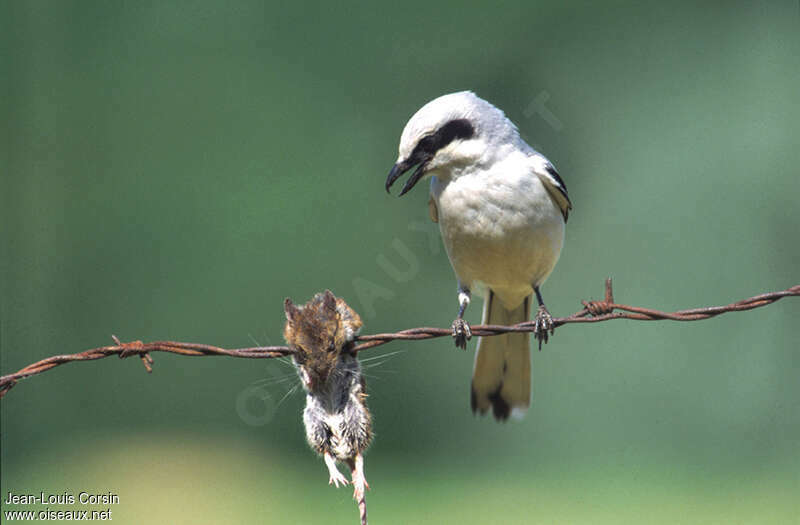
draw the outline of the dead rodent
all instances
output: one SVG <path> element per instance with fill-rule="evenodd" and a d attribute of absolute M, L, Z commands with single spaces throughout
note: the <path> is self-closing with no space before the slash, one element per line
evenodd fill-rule
<path fill-rule="evenodd" d="M 315 295 L 307 304 L 297 307 L 288 297 L 285 302 L 286 323 L 283 335 L 293 351 L 294 362 L 307 394 L 303 418 L 308 442 L 313 449 L 323 456 L 330 474 L 329 483 L 337 486 L 349 483 L 336 467 L 336 461 L 345 462 L 351 470 L 355 499 L 363 505 L 365 488 L 369 488 L 365 478 L 363 454 L 372 439 L 371 416 L 366 404 L 365 382 L 353 347 L 355 338 L 362 326 L 361 318 L 341 299 L 335 297 L 329 290 Z"/>

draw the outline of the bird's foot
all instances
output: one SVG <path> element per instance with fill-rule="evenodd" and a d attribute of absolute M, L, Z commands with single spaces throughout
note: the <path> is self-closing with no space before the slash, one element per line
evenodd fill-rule
<path fill-rule="evenodd" d="M 554 334 L 554 326 L 552 317 L 544 305 L 540 305 L 535 319 L 534 332 L 534 336 L 539 343 L 539 349 L 541 352 L 542 342 L 547 343 L 550 336 Z"/>
<path fill-rule="evenodd" d="M 336 488 L 339 488 L 340 485 L 345 486 L 349 484 L 349 482 L 343 474 L 337 470 L 330 472 L 329 485 L 335 485 Z"/>
<path fill-rule="evenodd" d="M 454 339 L 456 347 L 466 350 L 466 342 L 471 339 L 472 335 L 469 325 L 463 318 L 457 318 L 452 324 L 452 336 Z"/>

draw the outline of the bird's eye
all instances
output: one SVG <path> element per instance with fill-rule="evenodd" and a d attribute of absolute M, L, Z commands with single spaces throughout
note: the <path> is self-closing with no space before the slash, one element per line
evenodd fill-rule
<path fill-rule="evenodd" d="M 433 135 L 427 135 L 418 142 L 417 147 L 421 152 L 429 153 L 433 153 L 436 149 L 436 137 Z"/>
<path fill-rule="evenodd" d="M 327 350 L 328 352 L 332 352 L 335 351 L 335 345 L 334 341 L 331 341 L 328 346 Z"/>
<path fill-rule="evenodd" d="M 415 149 L 415 153 L 419 155 L 434 155 L 439 150 L 445 147 L 454 141 L 460 139 L 464 140 L 474 137 L 475 133 L 475 129 L 467 119 L 456 119 L 448 122 L 441 127 L 434 133 L 428 135 L 419 140 Z"/>

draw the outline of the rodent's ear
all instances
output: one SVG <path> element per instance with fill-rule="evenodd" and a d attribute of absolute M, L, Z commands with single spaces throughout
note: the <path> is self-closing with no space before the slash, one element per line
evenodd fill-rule
<path fill-rule="evenodd" d="M 293 322 L 299 314 L 299 310 L 294 304 L 291 299 L 287 297 L 284 302 L 284 308 L 287 320 L 290 322 Z"/>
<path fill-rule="evenodd" d="M 325 309 L 331 312 L 336 313 L 336 298 L 330 290 L 326 290 L 323 294 L 323 304 Z"/>

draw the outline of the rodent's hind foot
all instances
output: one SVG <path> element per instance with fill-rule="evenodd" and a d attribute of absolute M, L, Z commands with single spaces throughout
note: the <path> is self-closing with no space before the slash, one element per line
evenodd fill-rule
<path fill-rule="evenodd" d="M 360 501 L 365 495 L 365 490 L 369 490 L 370 487 L 366 479 L 362 476 L 354 475 L 352 482 L 354 489 L 353 497 L 356 501 Z"/>
<path fill-rule="evenodd" d="M 552 316 L 544 305 L 540 305 L 535 319 L 534 330 L 534 337 L 539 343 L 539 350 L 541 351 L 543 341 L 546 345 L 550 336 L 554 335 L 554 326 Z"/>
<path fill-rule="evenodd" d="M 452 336 L 457 347 L 465 351 L 467 341 L 471 339 L 472 335 L 469 324 L 462 318 L 456 318 L 452 324 Z"/>
<path fill-rule="evenodd" d="M 353 458 L 348 460 L 347 462 L 351 469 L 352 482 L 354 489 L 353 497 L 358 502 L 364 501 L 365 490 L 369 489 L 370 487 L 364 475 L 364 461 L 363 456 L 359 453 Z"/>
<path fill-rule="evenodd" d="M 340 485 L 344 486 L 348 485 L 348 481 L 345 477 L 338 469 L 336 465 L 336 461 L 331 454 L 326 452 L 324 455 L 324 460 L 329 471 L 329 485 L 335 485 L 337 489 Z"/>
<path fill-rule="evenodd" d="M 349 482 L 343 474 L 337 470 L 334 472 L 330 472 L 329 485 L 335 485 L 338 489 L 340 485 L 345 486 L 349 484 Z"/>

